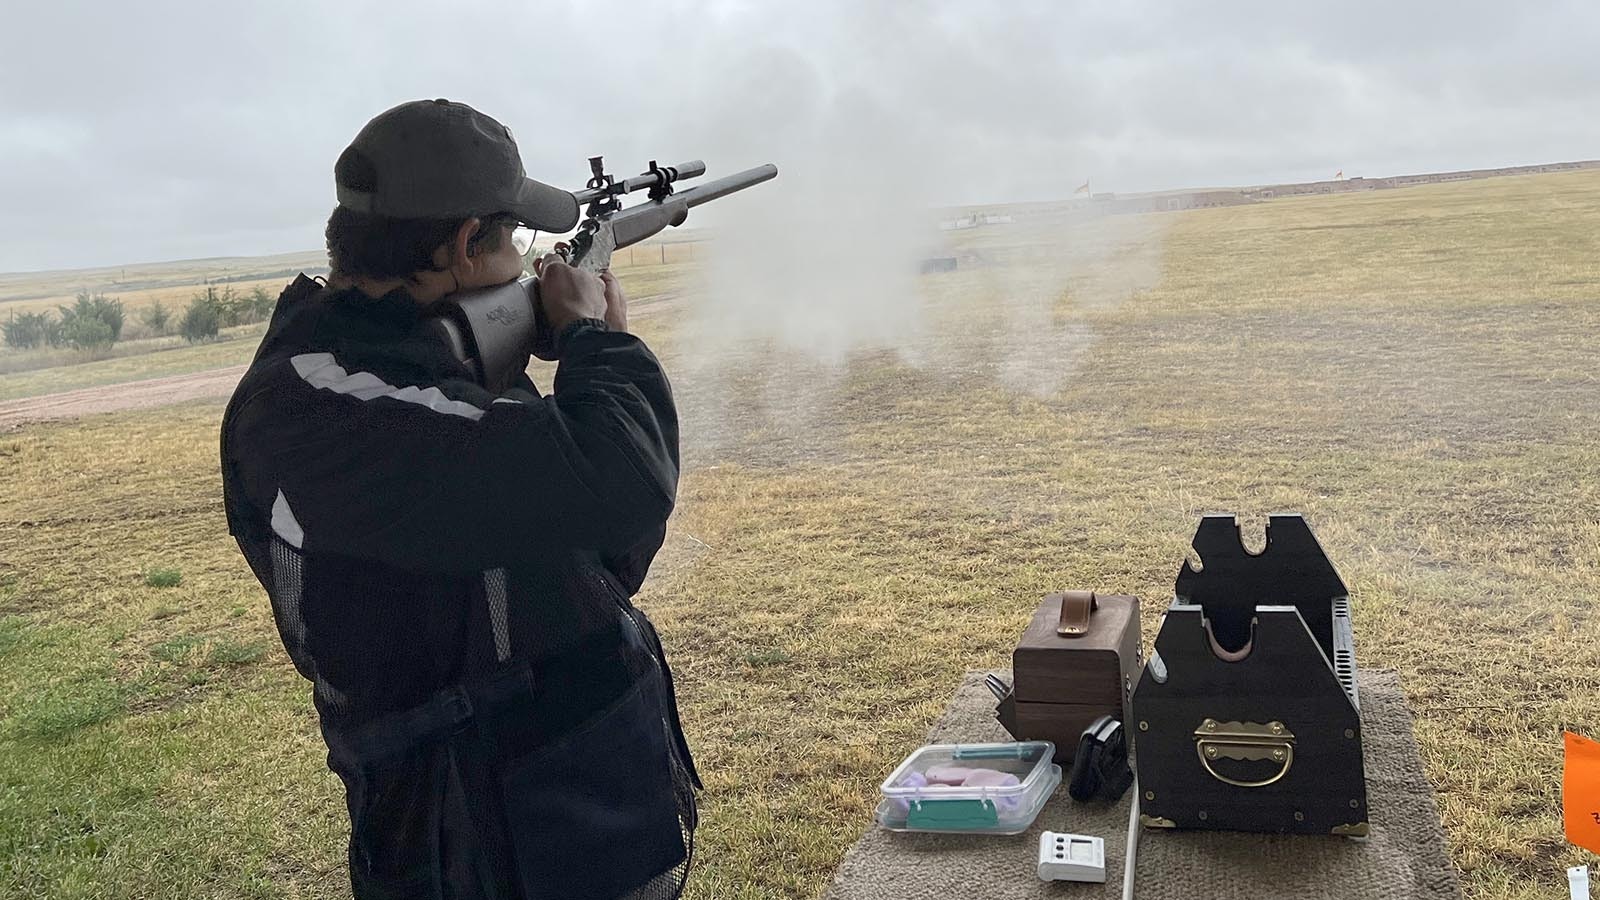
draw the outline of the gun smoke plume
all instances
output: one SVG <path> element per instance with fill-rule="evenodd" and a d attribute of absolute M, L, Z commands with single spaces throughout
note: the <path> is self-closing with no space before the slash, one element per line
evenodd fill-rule
<path fill-rule="evenodd" d="M 724 421 L 703 430 L 725 436 L 738 429 L 810 430 L 853 360 L 886 351 L 903 363 L 941 372 L 959 361 L 1011 389 L 1047 397 L 1060 388 L 1095 340 L 1093 319 L 1159 279 L 1161 217 L 1087 218 L 1085 213 L 1017 215 L 1013 223 L 942 232 L 938 221 L 976 210 L 1004 214 L 1006 200 L 1065 201 L 1091 167 L 1056 118 L 1076 115 L 1066 96 L 1076 82 L 1024 35 L 959 35 L 935 19 L 883 22 L 884 12 L 835 8 L 832 59 L 784 45 L 696 53 L 708 60 L 706 89 L 716 101 L 682 110 L 674 129 L 714 143 L 730 159 L 711 161 L 714 169 L 777 162 L 780 177 L 692 222 L 712 235 L 677 342 L 680 381 L 690 413 Z M 923 260 L 955 257 L 955 274 L 918 275 Z M 973 316 L 983 320 L 983 346 L 972 347 Z M 868 39 L 887 32 L 903 37 L 887 47 Z M 748 401 L 730 404 L 730 391 Z"/>

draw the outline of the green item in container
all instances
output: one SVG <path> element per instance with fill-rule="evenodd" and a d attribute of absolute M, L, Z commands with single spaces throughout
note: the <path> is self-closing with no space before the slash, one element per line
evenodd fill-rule
<path fill-rule="evenodd" d="M 995 828 L 998 824 L 998 813 L 996 805 L 991 799 L 949 799 L 945 800 L 915 800 L 910 802 L 906 825 L 913 829 L 935 831 L 969 831 Z"/>

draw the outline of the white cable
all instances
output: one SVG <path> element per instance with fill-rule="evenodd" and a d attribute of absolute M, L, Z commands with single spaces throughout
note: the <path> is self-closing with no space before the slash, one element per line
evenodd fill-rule
<path fill-rule="evenodd" d="M 1121 900 L 1133 900 L 1138 835 L 1139 831 L 1139 798 L 1138 783 L 1136 777 L 1130 788 L 1132 799 L 1130 806 L 1129 826 L 1125 850 L 1124 880 Z"/>

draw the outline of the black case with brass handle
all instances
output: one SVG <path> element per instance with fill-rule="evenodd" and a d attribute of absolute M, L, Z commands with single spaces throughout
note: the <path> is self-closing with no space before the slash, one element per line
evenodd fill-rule
<path fill-rule="evenodd" d="M 1204 568 L 1183 565 L 1149 660 L 1133 694 L 1131 714 L 1141 819 L 1147 826 L 1365 836 L 1369 827 L 1355 661 L 1346 588 L 1301 516 L 1271 516 L 1266 549 L 1255 555 L 1245 551 L 1233 516 L 1205 516 L 1193 541 Z"/>
<path fill-rule="evenodd" d="M 1203 767 L 1214 778 L 1226 784 L 1247 788 L 1267 787 L 1278 782 L 1289 772 L 1294 760 L 1294 735 L 1279 722 L 1263 724 L 1234 722 L 1221 723 L 1207 718 L 1194 733 L 1196 753 Z M 1269 774 L 1242 775 L 1231 776 L 1219 771 L 1220 760 L 1259 761 L 1269 763 Z"/>

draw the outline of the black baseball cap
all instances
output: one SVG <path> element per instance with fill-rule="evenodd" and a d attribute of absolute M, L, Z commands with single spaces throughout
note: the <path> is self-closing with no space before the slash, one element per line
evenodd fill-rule
<path fill-rule="evenodd" d="M 403 103 L 373 118 L 341 155 L 335 167 L 338 204 L 355 212 L 401 219 L 446 219 L 509 212 L 534 229 L 557 233 L 568 231 L 577 224 L 579 205 L 572 193 L 527 177 L 515 142 L 505 125 L 463 103 L 439 99 Z"/>

